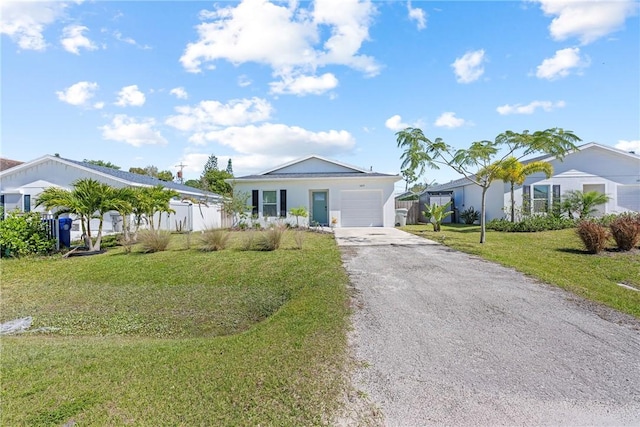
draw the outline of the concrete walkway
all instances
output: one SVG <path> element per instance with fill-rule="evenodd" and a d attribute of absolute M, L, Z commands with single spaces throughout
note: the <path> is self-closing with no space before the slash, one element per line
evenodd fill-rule
<path fill-rule="evenodd" d="M 418 243 L 419 238 L 397 230 L 383 229 L 337 229 L 336 236 L 354 292 L 353 331 L 350 338 L 355 358 L 362 362 L 351 378 L 359 393 L 380 409 L 387 426 L 453 425 L 457 426 L 532 425 L 640 425 L 640 323 L 635 319 L 582 300 L 557 288 L 542 284 L 514 271 L 427 241 Z M 349 425 L 362 424 L 363 414 L 352 413 L 338 423 Z M 352 402 L 353 413 L 367 407 L 360 402 Z"/>
<path fill-rule="evenodd" d="M 339 246 L 378 246 L 401 245 L 424 245 L 437 244 L 434 242 L 394 228 L 376 227 L 361 227 L 357 228 L 335 228 L 334 232 L 336 240 Z"/>

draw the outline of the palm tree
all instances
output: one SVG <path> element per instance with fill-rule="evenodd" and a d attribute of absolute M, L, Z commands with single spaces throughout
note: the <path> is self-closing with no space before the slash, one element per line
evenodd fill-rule
<path fill-rule="evenodd" d="M 87 226 L 83 208 L 79 199 L 74 196 L 71 191 L 62 188 L 54 187 L 48 187 L 37 198 L 36 207 L 41 205 L 47 210 L 56 210 L 55 215 L 58 217 L 63 214 L 71 214 L 76 216 L 79 221 L 80 219 L 82 234 L 85 239 L 85 245 L 89 246 L 90 242 L 87 242 Z"/>
<path fill-rule="evenodd" d="M 579 219 L 584 219 L 592 215 L 598 211 L 597 206 L 607 203 L 611 198 L 605 194 L 595 191 L 584 192 L 577 190 L 565 192 L 564 200 L 562 204 L 563 210 L 567 212 L 569 218 L 574 219 L 574 213 L 578 214 Z"/>
<path fill-rule="evenodd" d="M 43 205 L 47 210 L 58 209 L 57 214 L 70 213 L 77 215 L 81 222 L 86 245 L 90 251 L 100 251 L 104 215 L 109 211 L 118 210 L 124 202 L 119 198 L 115 188 L 91 178 L 77 180 L 73 184 L 73 190 L 69 190 L 51 187 L 46 189 L 39 195 L 36 206 Z M 94 242 L 90 223 L 93 218 L 99 219 L 97 234 Z"/>
<path fill-rule="evenodd" d="M 152 187 L 146 187 L 135 189 L 135 196 L 132 202 L 132 211 L 135 217 L 136 225 L 136 230 L 134 238 L 136 238 L 139 227 L 143 219 L 145 218 L 151 230 L 156 230 L 154 217 L 157 212 L 159 215 L 158 223 L 161 219 L 162 213 L 171 213 L 176 212 L 170 208 L 170 200 L 180 195 L 177 191 L 168 189 L 160 185 Z"/>
<path fill-rule="evenodd" d="M 451 202 L 447 202 L 446 204 L 442 205 L 438 205 L 434 203 L 430 206 L 425 204 L 425 210 L 423 214 L 433 225 L 435 233 L 441 231 L 441 223 L 445 218 L 454 212 L 446 209 L 449 209 L 451 205 Z"/>
<path fill-rule="evenodd" d="M 534 173 L 543 172 L 548 179 L 553 173 L 553 168 L 550 163 L 541 161 L 536 161 L 525 164 L 521 163 L 514 157 L 510 157 L 494 164 L 496 168 L 496 177 L 501 180 L 510 184 L 510 216 L 511 222 L 515 222 L 515 204 L 514 189 L 515 185 L 522 185 L 528 176 Z"/>

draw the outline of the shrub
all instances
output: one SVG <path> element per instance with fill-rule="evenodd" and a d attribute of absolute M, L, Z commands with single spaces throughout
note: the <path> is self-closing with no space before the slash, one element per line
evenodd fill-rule
<path fill-rule="evenodd" d="M 257 250 L 264 251 L 270 251 L 277 250 L 280 246 L 282 238 L 286 230 L 285 226 L 279 224 L 271 227 L 260 235 L 256 242 L 255 246 Z"/>
<path fill-rule="evenodd" d="M 294 238 L 297 248 L 301 250 L 303 246 L 303 245 L 306 235 L 304 231 L 297 230 L 294 235 Z"/>
<path fill-rule="evenodd" d="M 590 220 L 584 220 L 578 223 L 577 230 L 576 230 L 586 249 L 591 253 L 597 254 L 602 251 L 606 247 L 609 237 L 609 233 L 607 229 L 596 221 Z"/>
<path fill-rule="evenodd" d="M 495 219 L 488 222 L 486 226 L 487 229 L 492 230 L 506 232 L 536 232 L 552 230 L 557 230 L 575 227 L 577 221 L 570 219 L 552 215 L 532 215 L 523 218 L 522 220 L 513 223 L 506 219 Z"/>
<path fill-rule="evenodd" d="M 640 241 L 640 215 L 628 214 L 621 214 L 610 223 L 609 226 L 611 234 L 620 250 L 628 251 L 634 248 Z"/>
<path fill-rule="evenodd" d="M 164 251 L 166 250 L 170 242 L 171 238 L 171 234 L 169 231 L 159 230 L 142 230 L 139 234 L 138 239 L 144 252 L 149 253 Z"/>
<path fill-rule="evenodd" d="M 35 254 L 45 254 L 54 250 L 55 246 L 55 240 L 48 238 L 46 226 L 43 222 L 39 213 L 31 212 L 23 214 L 17 211 L 9 213 L 6 219 L 0 221 L 0 246 L 1 256 L 10 256 L 17 257 Z"/>
<path fill-rule="evenodd" d="M 472 206 L 460 212 L 460 217 L 463 221 L 464 223 L 469 225 L 473 224 L 480 219 L 480 212 L 475 210 Z"/>
<path fill-rule="evenodd" d="M 209 229 L 205 230 L 201 237 L 202 246 L 202 250 L 207 251 L 217 251 L 222 250 L 226 248 L 230 237 L 230 233 L 228 231 L 220 229 Z"/>
<path fill-rule="evenodd" d="M 248 251 L 252 249 L 253 247 L 254 242 L 255 238 L 255 233 L 256 233 L 254 229 L 248 229 L 242 232 L 243 236 L 241 240 L 240 247 L 241 250 Z"/>
<path fill-rule="evenodd" d="M 121 238 L 122 234 L 112 234 L 108 235 L 103 235 L 101 241 L 101 246 L 100 244 L 101 249 L 116 247 L 116 246 L 120 245 L 123 239 Z"/>

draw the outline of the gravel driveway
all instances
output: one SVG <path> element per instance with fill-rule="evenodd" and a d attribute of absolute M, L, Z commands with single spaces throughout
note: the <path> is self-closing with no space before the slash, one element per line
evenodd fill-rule
<path fill-rule="evenodd" d="M 355 359 L 361 362 L 351 378 L 359 394 L 381 410 L 384 426 L 448 425 L 640 425 L 640 321 L 587 302 L 559 289 L 539 283 L 514 271 L 450 249 L 439 244 L 403 245 L 396 240 L 393 244 L 342 246 L 343 259 L 354 289 L 354 328 L 350 338 Z M 358 424 L 357 417 L 347 416 L 341 424 Z M 363 409 L 362 402 L 351 402 L 355 411 Z"/>

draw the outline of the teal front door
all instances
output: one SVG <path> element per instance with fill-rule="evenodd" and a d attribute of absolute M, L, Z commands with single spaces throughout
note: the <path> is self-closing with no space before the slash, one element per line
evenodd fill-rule
<path fill-rule="evenodd" d="M 317 192 L 312 192 L 312 222 L 323 225 L 328 225 L 327 197 L 327 191 L 319 191 Z"/>

